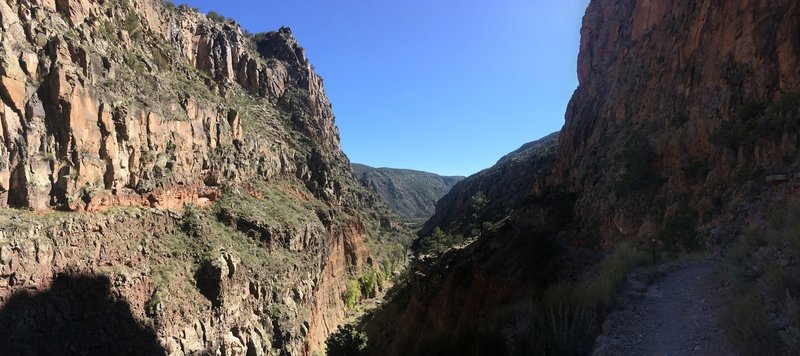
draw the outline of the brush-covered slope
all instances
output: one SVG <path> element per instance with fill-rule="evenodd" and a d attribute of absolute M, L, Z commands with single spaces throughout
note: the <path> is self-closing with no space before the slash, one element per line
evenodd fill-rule
<path fill-rule="evenodd" d="M 13 353 L 113 353 L 113 345 L 142 345 L 142 353 L 178 355 L 200 353 L 233 355 L 307 354 L 320 349 L 328 333 L 350 316 L 342 299 L 346 280 L 359 278 L 363 271 L 391 275 L 383 266 L 396 266 L 403 258 L 402 247 L 389 238 L 401 232 L 380 230 L 377 223 L 394 215 L 356 180 L 341 149 L 331 107 L 316 73 L 288 28 L 248 38 L 235 23 L 207 17 L 187 7 L 154 0 L 9 0 L 0 2 L 0 204 L 0 281 L 0 343 Z M 97 290 L 82 292 L 73 289 L 95 286 Z M 84 303 L 99 303 L 96 311 Z"/>
<path fill-rule="evenodd" d="M 404 285 L 397 287 L 389 300 L 380 309 L 364 318 L 361 325 L 370 337 L 370 353 L 392 355 L 419 354 L 439 355 L 468 353 L 483 354 L 491 353 L 504 354 L 504 346 L 480 344 L 485 341 L 484 334 L 489 328 L 505 324 L 510 328 L 518 326 L 506 317 L 517 312 L 505 307 L 530 297 L 530 291 L 543 288 L 556 272 L 569 262 L 556 259 L 565 247 L 550 238 L 570 221 L 573 200 L 570 195 L 540 192 L 558 157 L 558 134 L 554 133 L 524 146 L 500 159 L 494 166 L 473 175 L 456 184 L 437 204 L 436 213 L 419 232 L 420 238 L 417 242 L 418 253 L 429 253 L 437 255 L 423 255 L 413 263 Z M 443 252 L 441 247 L 450 247 L 455 247 Z M 501 330 L 488 330 L 499 334 Z"/>
<path fill-rule="evenodd" d="M 390 208 L 402 218 L 409 220 L 424 220 L 433 215 L 436 201 L 446 194 L 457 182 L 464 178 L 460 176 L 442 176 L 432 173 L 406 169 L 382 168 L 375 168 L 361 164 L 352 164 L 353 170 L 363 183 L 378 194 Z"/>
<path fill-rule="evenodd" d="M 526 144 L 503 157 L 494 165 L 457 183 L 453 189 L 436 203 L 435 213 L 424 225 L 419 232 L 419 236 L 429 236 L 437 226 L 447 232 L 465 235 L 471 234 L 472 230 L 481 228 L 479 222 L 498 222 L 509 216 L 516 209 L 531 203 L 531 198 L 536 191 L 541 188 L 542 179 L 550 170 L 555 162 L 558 150 L 558 133 L 553 133 L 543 138 Z"/>

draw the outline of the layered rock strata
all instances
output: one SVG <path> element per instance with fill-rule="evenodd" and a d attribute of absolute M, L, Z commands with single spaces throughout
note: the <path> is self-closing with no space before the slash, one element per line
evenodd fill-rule
<path fill-rule="evenodd" d="M 245 33 L 235 22 L 211 19 L 190 8 L 160 1 L 92 0 L 0 0 L 0 207 L 23 209 L 2 211 L 7 223 L 0 227 L 0 267 L 1 329 L 25 331 L 7 334 L 3 344 L 21 352 L 48 353 L 75 349 L 102 352 L 102 348 L 67 333 L 62 325 L 80 325 L 87 316 L 74 310 L 86 310 L 70 286 L 98 285 L 91 299 L 108 306 L 97 317 L 109 319 L 108 330 L 119 317 L 119 325 L 138 325 L 129 332 L 105 337 L 142 336 L 141 344 L 174 355 L 204 353 L 229 355 L 306 354 L 320 350 L 327 335 L 349 317 L 341 297 L 346 280 L 359 277 L 362 268 L 380 269 L 384 248 L 395 243 L 378 237 L 381 219 L 395 219 L 376 197 L 357 182 L 341 149 L 331 107 L 318 77 L 289 28 L 253 36 Z M 51 338 L 52 344 L 32 345 L 32 334 Z"/>

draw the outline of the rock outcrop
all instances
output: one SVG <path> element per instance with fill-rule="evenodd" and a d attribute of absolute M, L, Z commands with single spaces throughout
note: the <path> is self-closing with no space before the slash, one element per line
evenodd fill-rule
<path fill-rule="evenodd" d="M 193 188 L 188 197 L 198 200 L 208 194 L 204 188 L 219 186 L 223 180 L 241 180 L 252 176 L 269 177 L 281 173 L 294 174 L 331 198 L 340 193 L 323 165 L 345 165 L 329 101 L 322 90 L 322 80 L 315 73 L 287 27 L 254 40 L 245 37 L 236 25 L 215 23 L 186 8 L 168 10 L 159 1 L 125 2 L 63 1 L 52 8 L 45 3 L 3 3 L 2 122 L 4 146 L 0 184 L 3 205 L 36 209 L 63 208 L 74 210 L 93 209 L 135 196 L 154 196 L 154 202 L 186 199 L 162 188 L 180 186 Z M 224 151 L 231 162 L 223 164 L 213 154 Z M 295 132 L 301 133 L 300 142 L 289 136 Z M 319 171 L 320 177 L 311 177 L 313 169 Z"/>
<path fill-rule="evenodd" d="M 353 169 L 363 184 L 377 193 L 390 208 L 402 218 L 409 220 L 425 220 L 433 215 L 436 202 L 443 196 L 458 182 L 464 178 L 460 176 L 442 176 L 432 173 L 406 169 L 384 168 L 375 168 L 360 164 L 352 164 Z"/>
<path fill-rule="evenodd" d="M 0 320 L 2 331 L 35 325 L 31 331 L 58 338 L 58 320 L 51 320 L 54 310 L 73 323 L 84 317 L 66 309 L 85 310 L 84 306 L 49 304 L 48 298 L 30 299 L 24 295 L 49 292 L 56 295 L 72 284 L 96 283 L 109 295 L 92 297 L 113 306 L 108 309 L 148 328 L 138 335 L 155 335 L 157 347 L 171 355 L 202 353 L 231 355 L 308 354 L 320 350 L 327 335 L 348 317 L 341 297 L 346 280 L 358 277 L 362 268 L 381 269 L 385 247 L 396 243 L 389 238 L 379 238 L 380 220 L 397 219 L 356 179 L 341 149 L 332 111 L 319 78 L 288 28 L 253 36 L 245 35 L 235 22 L 212 20 L 190 8 L 156 0 L 2 0 L 0 6 L 0 207 L 36 211 L 2 210 L 7 223 L 0 226 L 0 308 L 8 307 L 6 315 L 26 316 Z M 84 343 L 43 345 L 41 350 L 15 344 L 28 339 L 6 339 L 13 349 L 60 353 Z M 39 328 L 38 324 L 55 321 L 55 328 Z"/>

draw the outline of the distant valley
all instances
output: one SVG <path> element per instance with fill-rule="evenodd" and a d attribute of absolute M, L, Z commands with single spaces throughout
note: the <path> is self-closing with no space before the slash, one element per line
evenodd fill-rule
<path fill-rule="evenodd" d="M 432 173 L 407 169 L 385 168 L 376 168 L 353 162 L 352 166 L 355 173 L 362 183 L 377 193 L 391 209 L 403 219 L 410 222 L 422 222 L 434 214 L 436 201 L 448 193 L 454 185 L 466 177 L 460 176 L 442 176 Z"/>

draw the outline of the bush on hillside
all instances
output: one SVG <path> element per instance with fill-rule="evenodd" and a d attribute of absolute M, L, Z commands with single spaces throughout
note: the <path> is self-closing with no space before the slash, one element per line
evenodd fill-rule
<path fill-rule="evenodd" d="M 728 326 L 729 338 L 737 347 L 741 351 L 746 355 L 750 355 L 781 354 L 780 349 L 781 341 L 778 334 L 771 326 L 763 308 L 763 303 L 760 298 L 756 293 L 752 292 L 735 300 L 732 306 L 732 319 Z"/>
<path fill-rule="evenodd" d="M 168 9 L 171 10 L 175 10 L 176 8 L 176 6 L 173 0 L 161 0 L 162 5 Z"/>
<path fill-rule="evenodd" d="M 331 334 L 326 341 L 327 353 L 328 356 L 357 356 L 365 354 L 368 339 L 365 333 L 358 331 L 353 325 L 347 324 L 348 325 L 339 326 L 336 332 Z"/>
<path fill-rule="evenodd" d="M 742 107 L 733 119 L 722 124 L 712 139 L 716 144 L 735 150 L 741 147 L 751 147 L 760 141 L 779 140 L 785 133 L 796 133 L 800 131 L 800 92 L 791 92 L 783 95 L 769 105 L 756 102 L 748 104 Z"/>
<path fill-rule="evenodd" d="M 214 22 L 221 23 L 225 22 L 228 20 L 225 16 L 218 13 L 214 11 L 208 11 L 207 16 L 210 20 Z"/>
<path fill-rule="evenodd" d="M 800 251 L 800 204 L 794 203 L 773 213 L 766 226 L 754 225 L 741 237 L 739 243 L 729 248 L 725 253 L 725 259 L 721 267 L 722 275 L 731 286 L 732 290 L 730 315 L 726 328 L 731 339 L 742 355 L 783 354 L 796 354 L 800 347 L 800 305 L 796 299 L 800 292 L 800 272 L 781 256 L 796 256 Z M 776 321 L 787 324 L 778 331 L 775 327 Z"/>
<path fill-rule="evenodd" d="M 437 227 L 433 230 L 430 236 L 424 237 L 419 240 L 419 254 L 440 254 L 453 246 L 464 242 L 464 238 L 462 235 L 445 233 L 441 228 Z"/>
<path fill-rule="evenodd" d="M 342 297 L 346 307 L 349 309 L 351 309 L 360 301 L 362 296 L 359 282 L 355 280 L 351 280 L 347 282 L 346 289 Z"/>

